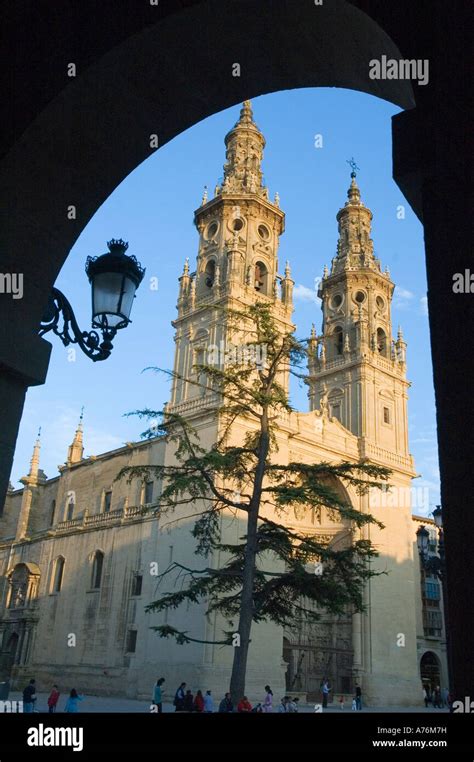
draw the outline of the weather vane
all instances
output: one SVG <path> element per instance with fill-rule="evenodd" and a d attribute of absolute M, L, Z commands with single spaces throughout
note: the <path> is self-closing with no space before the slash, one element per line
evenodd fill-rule
<path fill-rule="evenodd" d="M 353 157 L 349 160 L 345 160 L 350 166 L 352 170 L 351 174 L 351 178 L 356 176 L 356 170 L 360 172 L 360 168 L 357 165 Z"/>

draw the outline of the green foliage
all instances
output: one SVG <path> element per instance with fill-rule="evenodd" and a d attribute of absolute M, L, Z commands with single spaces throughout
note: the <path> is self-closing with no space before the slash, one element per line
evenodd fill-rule
<path fill-rule="evenodd" d="M 191 513 L 181 511 L 174 520 L 192 517 L 197 556 L 207 559 L 223 558 L 218 569 L 211 562 L 196 570 L 173 562 L 159 578 L 160 589 L 170 588 L 146 607 L 151 613 L 172 610 L 186 604 L 204 604 L 207 615 L 218 611 L 231 626 L 236 617 L 243 621 L 243 588 L 251 579 L 251 622 L 271 621 L 289 627 L 301 620 L 317 621 L 323 609 L 334 614 L 363 610 L 363 594 L 366 581 L 376 573 L 369 564 L 377 553 L 369 540 L 361 537 L 363 526 L 381 523 L 352 506 L 345 497 L 347 487 L 362 495 L 387 483 L 391 471 L 368 462 L 309 463 L 293 462 L 281 466 L 274 457 L 282 418 L 293 412 L 283 379 L 288 372 L 304 379 L 302 368 L 308 354 L 307 343 L 280 331 L 267 304 L 257 303 L 245 313 L 227 310 L 224 316 L 231 334 L 245 326 L 248 343 L 264 345 L 267 358 L 260 368 L 242 362 L 196 366 L 196 374 L 186 382 L 211 390 L 217 402 L 222 427 L 217 442 L 207 450 L 201 446 L 198 434 L 185 418 L 170 411 L 136 411 L 140 417 L 159 422 L 143 432 L 143 438 L 162 437 L 176 445 L 176 464 L 126 467 L 117 478 L 144 479 L 153 476 L 163 485 L 158 509 L 161 516 L 173 515 L 176 509 L 189 504 Z M 339 521 L 344 535 L 336 548 L 290 526 L 293 511 L 309 513 L 317 520 L 325 510 L 331 519 Z M 223 543 L 220 530 L 222 512 L 237 516 L 248 529 L 235 544 Z M 154 628 L 161 637 L 172 637 L 182 644 L 197 640 L 167 624 Z M 247 421 L 249 429 L 240 447 L 229 440 L 236 419 Z M 224 632 L 225 638 L 215 643 L 231 644 L 230 632 Z M 322 564 L 323 574 L 315 574 L 315 563 Z"/>

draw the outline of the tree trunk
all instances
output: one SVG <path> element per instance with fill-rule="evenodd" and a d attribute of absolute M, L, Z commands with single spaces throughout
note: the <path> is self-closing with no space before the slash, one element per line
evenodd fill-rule
<path fill-rule="evenodd" d="M 251 630 L 254 612 L 253 597 L 253 591 L 256 566 L 258 521 L 263 480 L 269 449 L 269 436 L 267 410 L 264 409 L 261 421 L 261 430 L 258 457 L 251 500 L 249 504 L 249 509 L 247 525 L 247 539 L 244 562 L 238 631 L 240 638 L 240 645 L 235 647 L 230 687 L 230 692 L 234 706 L 245 694 L 245 681 Z"/>

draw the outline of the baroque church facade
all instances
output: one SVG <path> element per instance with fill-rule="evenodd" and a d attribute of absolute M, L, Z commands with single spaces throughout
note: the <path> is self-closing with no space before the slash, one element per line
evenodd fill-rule
<path fill-rule="evenodd" d="M 9 489 L 0 523 L 0 680 L 10 676 L 17 686 L 33 674 L 41 687 L 56 683 L 90 693 L 149 698 L 152 680 L 163 673 L 170 692 L 182 681 L 220 696 L 228 688 L 233 650 L 216 645 L 224 624 L 215 616 L 206 618 L 203 606 L 183 607 L 165 614 L 146 613 L 145 606 L 160 594 L 156 576 L 175 562 L 194 566 L 193 511 L 187 507 L 171 519 L 159 511 L 161 485 L 153 480 L 115 480 L 123 467 L 175 463 L 173 444 L 157 437 L 84 458 L 82 417 L 57 477 L 48 479 L 41 470 L 39 437 L 21 490 Z M 422 609 L 422 580 L 415 535 L 420 523 L 412 518 L 409 494 L 415 471 L 408 445 L 406 347 L 401 331 L 392 339 L 391 304 L 394 284 L 374 254 L 371 233 L 372 213 L 363 203 L 353 171 L 347 201 L 337 214 L 339 237 L 331 269 L 325 268 L 319 290 L 323 314 L 322 333 L 312 332 L 308 378 L 309 412 L 290 412 L 278 422 L 278 462 L 356 461 L 363 459 L 392 469 L 390 501 L 339 487 L 355 509 L 373 514 L 386 527 L 366 526 L 360 531 L 380 552 L 373 567 L 386 573 L 371 579 L 365 590 L 365 612 L 336 617 L 323 614 L 317 625 L 298 622 L 287 631 L 269 622 L 253 626 L 246 690 L 250 698 L 260 698 L 264 684 L 271 683 L 276 696 L 291 692 L 317 698 L 322 677 L 328 677 L 336 694 L 352 695 L 358 681 L 369 704 L 417 704 L 421 696 L 420 658 L 430 649 L 447 686 L 442 624 L 427 642 Z M 179 283 L 175 336 L 175 378 L 167 408 L 190 420 L 204 446 L 210 446 L 223 430 L 218 401 L 212 389 L 196 383 L 196 366 L 204 362 L 209 347 L 225 346 L 230 336 L 222 308 L 244 309 L 258 300 L 268 303 L 281 332 L 293 331 L 293 281 L 288 263 L 280 274 L 277 250 L 285 219 L 277 194 L 271 201 L 260 170 L 266 140 L 255 123 L 249 101 L 244 103 L 237 123 L 226 136 L 225 176 L 210 200 L 206 191 L 194 218 L 199 237 L 195 271 L 186 262 Z M 348 527 L 310 511 L 293 512 L 283 520 L 335 546 L 348 540 Z M 158 637 L 151 628 L 165 622 L 204 642 L 181 645 Z M 233 542 L 243 532 L 233 516 L 222 517 L 222 536 Z M 244 420 L 235 422 L 233 437 L 241 442 L 247 428 Z"/>

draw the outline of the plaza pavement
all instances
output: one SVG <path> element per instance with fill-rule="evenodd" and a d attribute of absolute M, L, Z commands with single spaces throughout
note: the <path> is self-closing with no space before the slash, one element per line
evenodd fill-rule
<path fill-rule="evenodd" d="M 150 702 L 125 698 L 94 696 L 85 694 L 84 700 L 79 705 L 79 713 L 150 713 Z M 422 705 L 397 707 L 379 706 L 364 707 L 360 713 L 371 713 L 375 712 L 392 713 L 413 713 L 411 712 L 430 714 L 436 713 L 441 714 L 449 712 L 447 708 L 440 709 L 426 708 Z M 37 697 L 36 708 L 41 712 L 48 712 L 47 701 L 49 693 L 38 692 Z M 344 713 L 351 712 L 351 706 L 346 704 L 343 711 L 338 705 L 334 704 L 323 710 L 323 713 L 329 712 L 343 715 Z M 315 703 L 300 705 L 298 713 L 315 713 Z M 57 712 L 63 712 L 68 694 L 61 694 L 58 704 Z M 22 700 L 22 693 L 16 691 L 10 691 L 9 700 Z M 164 702 L 163 707 L 164 713 L 174 712 L 174 707 L 171 702 Z M 216 712 L 222 696 L 215 696 L 214 701 Z M 277 712 L 277 704 L 273 712 Z"/>

